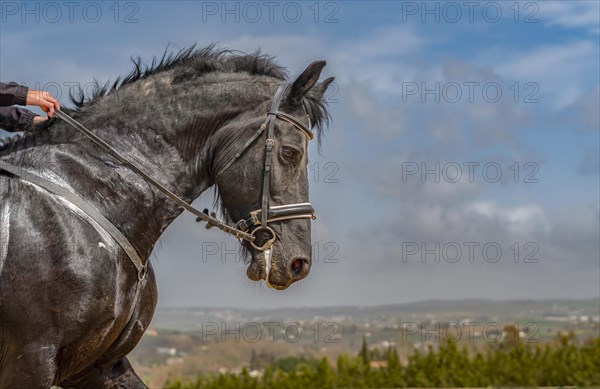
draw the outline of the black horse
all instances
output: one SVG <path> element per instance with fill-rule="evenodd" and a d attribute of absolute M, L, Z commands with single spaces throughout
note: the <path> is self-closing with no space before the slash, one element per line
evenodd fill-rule
<path fill-rule="evenodd" d="M 150 324 L 157 301 L 157 289 L 151 263 L 136 304 L 137 271 L 117 242 L 76 206 L 32 183 L 4 171 L 0 175 L 0 389 L 46 389 L 55 384 L 67 388 L 146 388 L 126 358 Z M 278 85 L 286 78 L 286 72 L 269 57 L 259 54 L 243 54 L 212 48 L 190 48 L 166 54 L 146 67 L 136 59 L 134 72 L 110 85 L 98 85 L 90 97 L 81 92 L 72 98 L 77 108 L 68 112 L 188 203 L 216 184 L 225 220 L 238 221 L 260 207 L 265 140 L 254 143 L 222 176 L 215 175 L 248 140 L 264 120 Z M 60 120 L 19 139 L 3 144 L 0 159 L 36 173 L 75 193 L 94 206 L 128 238 L 145 262 L 163 231 L 183 210 L 121 163 Z M 271 285 L 281 290 L 308 275 L 311 262 L 310 219 L 297 219 L 272 223 L 277 239 L 271 250 L 271 272 L 265 272 L 265 255 L 244 242 L 244 251 L 250 263 L 246 273 L 251 280 L 267 279 Z M 288 121 L 276 121 L 270 199 L 272 205 L 308 202 L 307 138 Z M 285 90 L 280 109 L 305 124 L 307 114 L 320 137 L 328 118 L 323 95 L 333 78 L 317 83 L 325 61 L 314 62 Z"/>

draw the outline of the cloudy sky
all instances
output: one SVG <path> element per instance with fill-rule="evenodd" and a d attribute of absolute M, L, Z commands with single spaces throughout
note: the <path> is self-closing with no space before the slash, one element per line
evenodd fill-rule
<path fill-rule="evenodd" d="M 337 77 L 328 99 L 333 120 L 320 152 L 311 149 L 309 168 L 312 202 L 318 210 L 318 220 L 313 223 L 314 256 L 310 277 L 280 293 L 248 280 L 237 253 L 237 242 L 216 232 L 206 232 L 185 213 L 165 232 L 153 256 L 159 286 L 160 306 L 209 306 L 258 307 L 378 304 L 433 299 L 491 298 L 501 299 L 600 297 L 599 208 L 600 3 L 596 1 L 572 2 L 414 2 L 160 2 L 32 2 L 0 2 L 0 78 L 51 91 L 67 105 L 69 85 L 108 80 L 131 70 L 130 56 L 153 57 L 170 48 L 217 42 L 220 46 L 250 52 L 259 49 L 274 56 L 296 76 L 314 59 L 328 60 L 322 77 Z M 208 192 L 196 202 L 202 206 L 213 202 Z"/>

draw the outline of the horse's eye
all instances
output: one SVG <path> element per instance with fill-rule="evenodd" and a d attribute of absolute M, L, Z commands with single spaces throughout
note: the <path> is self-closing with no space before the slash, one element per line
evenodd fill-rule
<path fill-rule="evenodd" d="M 284 147 L 282 150 L 282 154 L 284 158 L 291 161 L 295 160 L 296 155 L 296 151 L 291 148 L 287 147 Z"/>

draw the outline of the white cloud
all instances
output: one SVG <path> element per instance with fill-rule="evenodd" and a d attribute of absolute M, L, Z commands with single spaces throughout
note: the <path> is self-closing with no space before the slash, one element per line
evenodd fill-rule
<path fill-rule="evenodd" d="M 534 17 L 538 17 L 548 24 L 552 26 L 556 25 L 569 28 L 585 29 L 595 34 L 599 33 L 600 17 L 600 2 L 596 1 L 544 1 L 535 3 L 539 6 L 539 13 Z"/>
<path fill-rule="evenodd" d="M 496 220 L 506 225 L 508 230 L 516 234 L 530 234 L 544 225 L 545 218 L 544 213 L 538 205 L 529 205 L 514 207 L 499 207 L 495 201 L 480 201 L 471 204 L 466 207 L 466 212 L 473 212 L 482 216 L 489 220 Z"/>
<path fill-rule="evenodd" d="M 289 66 L 307 65 L 309 61 L 317 59 L 326 59 L 329 64 L 328 69 L 330 73 L 334 74 L 338 83 L 346 83 L 357 82 L 367 84 L 371 90 L 397 93 L 402 80 L 411 79 L 417 71 L 416 67 L 405 65 L 425 44 L 425 40 L 407 25 L 379 28 L 362 38 L 337 45 L 315 32 L 300 35 L 286 34 L 255 36 L 257 35 L 244 35 L 238 38 L 222 42 L 225 46 L 238 48 L 245 51 L 255 51 L 258 47 L 271 54 L 277 53 L 281 62 Z M 311 53 L 311 57 L 307 58 L 307 53 Z"/>
<path fill-rule="evenodd" d="M 556 110 L 573 103 L 585 93 L 588 88 L 590 81 L 589 77 L 598 78 L 598 63 L 599 49 L 597 43 L 589 40 L 585 40 L 572 43 L 541 46 L 527 52 L 512 52 L 501 56 L 507 59 L 499 58 L 497 64 L 494 68 L 497 73 L 505 79 L 521 82 L 523 88 L 525 82 L 532 82 L 538 84 L 540 100 L 544 104 L 551 104 Z"/>
<path fill-rule="evenodd" d="M 400 89 L 400 85 L 403 80 L 411 80 L 418 71 L 417 67 L 409 64 L 426 43 L 425 39 L 419 35 L 408 25 L 380 28 L 364 38 L 345 43 L 337 47 L 329 54 L 329 58 L 340 66 L 335 72 L 340 82 L 347 83 L 353 81 L 369 85 L 370 89 L 376 92 L 385 92 L 397 94 Z"/>

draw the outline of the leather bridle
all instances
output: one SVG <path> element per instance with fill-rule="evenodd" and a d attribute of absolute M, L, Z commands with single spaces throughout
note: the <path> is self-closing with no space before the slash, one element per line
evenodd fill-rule
<path fill-rule="evenodd" d="M 284 91 L 289 84 L 284 82 L 279 85 L 275 94 L 269 111 L 265 120 L 254 134 L 217 173 L 215 179 L 227 170 L 234 162 L 238 160 L 251 145 L 266 131 L 265 150 L 263 174 L 261 209 L 250 212 L 250 216 L 237 222 L 235 228 L 239 231 L 246 232 L 250 230 L 250 234 L 254 239 L 248 241 L 253 248 L 260 251 L 268 250 L 273 245 L 277 238 L 276 232 L 267 224 L 274 222 L 293 219 L 315 219 L 314 209 L 310 203 L 300 203 L 276 206 L 270 207 L 270 180 L 272 169 L 273 150 L 275 143 L 275 121 L 279 119 L 291 124 L 306 135 L 308 140 L 312 140 L 314 136 L 311 130 L 305 125 L 292 116 L 279 110 Z M 259 231 L 264 231 L 270 234 L 270 238 L 260 246 L 255 243 L 256 235 Z M 210 221 L 207 227 L 211 227 Z"/>

